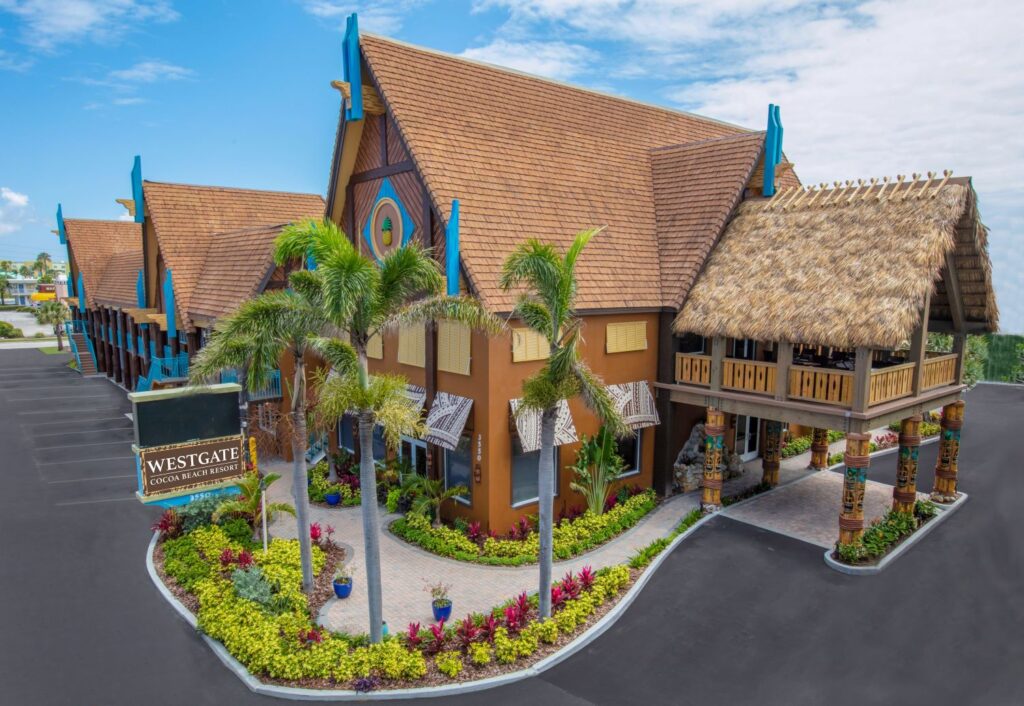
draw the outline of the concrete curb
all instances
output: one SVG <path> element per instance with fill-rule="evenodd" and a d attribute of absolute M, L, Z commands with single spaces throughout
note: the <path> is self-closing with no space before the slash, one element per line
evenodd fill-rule
<path fill-rule="evenodd" d="M 254 693 L 278 698 L 308 701 L 359 701 L 443 697 L 486 690 L 534 677 L 555 666 L 590 644 L 606 631 L 624 614 L 659 567 L 676 547 L 717 514 L 713 513 L 703 517 L 678 536 L 653 559 L 633 585 L 603 617 L 560 650 L 524 669 L 494 677 L 442 686 L 374 691 L 364 693 L 351 690 L 307 689 L 266 684 L 253 675 L 227 651 L 223 644 L 200 632 L 200 636 L 225 666 L 231 671 Z M 153 555 L 160 533 L 155 532 L 149 544 L 146 557 L 146 566 L 151 580 L 168 603 L 187 623 L 198 630 L 196 617 L 169 591 L 155 570 Z"/>
<path fill-rule="evenodd" d="M 834 550 L 830 548 L 825 551 L 824 556 L 825 563 L 831 568 L 842 573 L 855 576 L 875 575 L 881 573 L 884 569 L 932 531 L 943 521 L 955 512 L 968 500 L 969 496 L 965 493 L 961 493 L 959 498 L 953 504 L 945 505 L 936 503 L 937 513 L 935 517 L 900 543 L 897 547 L 883 557 L 877 564 L 860 566 L 850 565 L 838 561 L 831 556 Z"/>

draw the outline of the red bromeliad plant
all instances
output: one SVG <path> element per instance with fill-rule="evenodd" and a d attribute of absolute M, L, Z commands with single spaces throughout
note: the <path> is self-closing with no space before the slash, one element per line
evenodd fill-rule
<path fill-rule="evenodd" d="M 235 557 L 234 554 L 230 548 L 224 548 L 219 558 L 221 566 L 225 568 L 235 561 Z"/>
<path fill-rule="evenodd" d="M 160 532 L 166 538 L 173 538 L 180 534 L 182 527 L 182 520 L 178 514 L 172 509 L 166 509 L 161 515 L 157 522 L 152 525 L 151 530 Z"/>
<path fill-rule="evenodd" d="M 418 622 L 409 622 L 405 636 L 406 643 L 410 650 L 417 650 L 423 640 L 423 639 L 420 635 L 421 624 Z"/>
<path fill-rule="evenodd" d="M 299 629 L 298 636 L 299 641 L 303 646 L 308 647 L 314 644 L 320 644 L 323 640 L 323 632 L 315 627 L 312 627 L 307 630 Z"/>
<path fill-rule="evenodd" d="M 254 559 L 252 553 L 244 549 L 239 551 L 236 560 L 239 568 L 243 569 L 247 569 L 254 565 Z"/>
<path fill-rule="evenodd" d="M 560 585 L 554 585 L 551 589 L 551 604 L 553 609 L 559 607 L 566 599 L 567 595 Z"/>
<path fill-rule="evenodd" d="M 319 523 L 310 523 L 310 537 L 313 542 L 319 543 L 323 535 L 323 531 Z"/>
<path fill-rule="evenodd" d="M 505 625 L 510 633 L 517 633 L 522 626 L 520 613 L 515 605 L 510 605 L 505 608 Z"/>
<path fill-rule="evenodd" d="M 561 583 L 561 589 L 567 594 L 570 599 L 575 599 L 579 597 L 581 589 L 580 583 L 570 570 L 563 579 Z"/>
<path fill-rule="evenodd" d="M 467 651 L 470 644 L 475 641 L 481 633 L 481 628 L 476 625 L 472 615 L 470 614 L 461 622 L 456 631 L 456 634 L 459 639 L 463 652 Z"/>
<path fill-rule="evenodd" d="M 596 578 L 591 566 L 588 565 L 581 568 L 578 577 L 583 590 L 589 590 L 593 585 Z"/>
<path fill-rule="evenodd" d="M 442 620 L 439 623 L 430 625 L 429 629 L 431 633 L 431 640 L 426 647 L 429 654 L 436 654 L 443 650 L 444 645 L 447 639 L 447 634 L 444 626 L 446 621 Z"/>
<path fill-rule="evenodd" d="M 524 591 L 517 596 L 516 599 L 515 604 L 521 618 L 524 620 L 529 616 L 532 608 L 527 593 Z"/>
<path fill-rule="evenodd" d="M 467 538 L 478 544 L 483 544 L 484 536 L 482 531 L 480 522 L 474 521 L 468 525 L 466 533 Z"/>
<path fill-rule="evenodd" d="M 484 620 L 481 627 L 481 631 L 484 637 L 488 642 L 493 643 L 496 631 L 499 626 L 498 622 L 494 615 L 490 613 Z"/>

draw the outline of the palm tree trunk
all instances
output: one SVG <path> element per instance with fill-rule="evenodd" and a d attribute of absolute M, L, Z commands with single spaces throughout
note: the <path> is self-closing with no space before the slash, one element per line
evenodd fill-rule
<path fill-rule="evenodd" d="M 61 331 L 61 326 L 55 326 L 54 328 L 57 340 L 58 351 L 63 351 L 63 343 Z"/>
<path fill-rule="evenodd" d="M 305 389 L 304 364 L 301 354 L 295 356 L 295 371 L 292 400 L 292 416 L 293 430 L 292 441 L 293 463 L 293 495 L 295 508 L 302 574 L 302 587 L 305 594 L 311 594 L 313 587 L 312 550 L 310 533 L 307 470 L 306 466 L 307 436 L 305 413 Z"/>
<path fill-rule="evenodd" d="M 374 419 L 372 414 L 363 412 L 359 416 L 360 458 L 360 481 L 365 560 L 369 610 L 370 643 L 379 643 L 382 639 L 382 588 L 379 543 L 379 527 L 375 467 L 373 455 L 373 438 Z"/>
<path fill-rule="evenodd" d="M 541 618 L 548 618 L 551 614 L 551 601 L 553 530 L 552 518 L 553 514 L 554 484 L 555 471 L 554 466 L 554 442 L 557 407 L 551 407 L 542 412 L 540 457 L 538 466 L 539 500 L 539 553 L 538 557 L 539 571 L 539 613 Z"/>

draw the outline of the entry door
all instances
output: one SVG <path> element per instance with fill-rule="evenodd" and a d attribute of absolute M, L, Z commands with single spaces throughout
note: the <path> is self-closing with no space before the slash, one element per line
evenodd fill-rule
<path fill-rule="evenodd" d="M 425 477 L 427 473 L 427 453 L 425 441 L 404 436 L 401 437 L 400 454 L 403 459 L 408 459 L 414 472 L 421 477 Z"/>
<path fill-rule="evenodd" d="M 759 453 L 759 438 L 760 422 L 759 418 L 738 415 L 736 422 L 735 452 L 739 454 L 742 461 L 748 461 L 757 457 Z"/>

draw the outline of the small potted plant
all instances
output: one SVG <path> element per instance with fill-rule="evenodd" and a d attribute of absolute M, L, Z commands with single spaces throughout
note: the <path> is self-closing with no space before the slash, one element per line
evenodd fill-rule
<path fill-rule="evenodd" d="M 324 498 L 328 505 L 335 506 L 341 502 L 341 487 L 337 484 L 332 484 L 327 487 L 324 496 Z"/>
<path fill-rule="evenodd" d="M 333 580 L 333 586 L 335 594 L 339 599 L 347 598 L 351 593 L 353 585 L 353 578 L 343 565 L 337 571 Z"/>
<path fill-rule="evenodd" d="M 432 598 L 432 608 L 435 621 L 439 622 L 449 620 L 452 610 L 452 602 L 448 596 L 449 586 L 439 581 L 438 583 L 429 585 L 427 589 Z"/>

